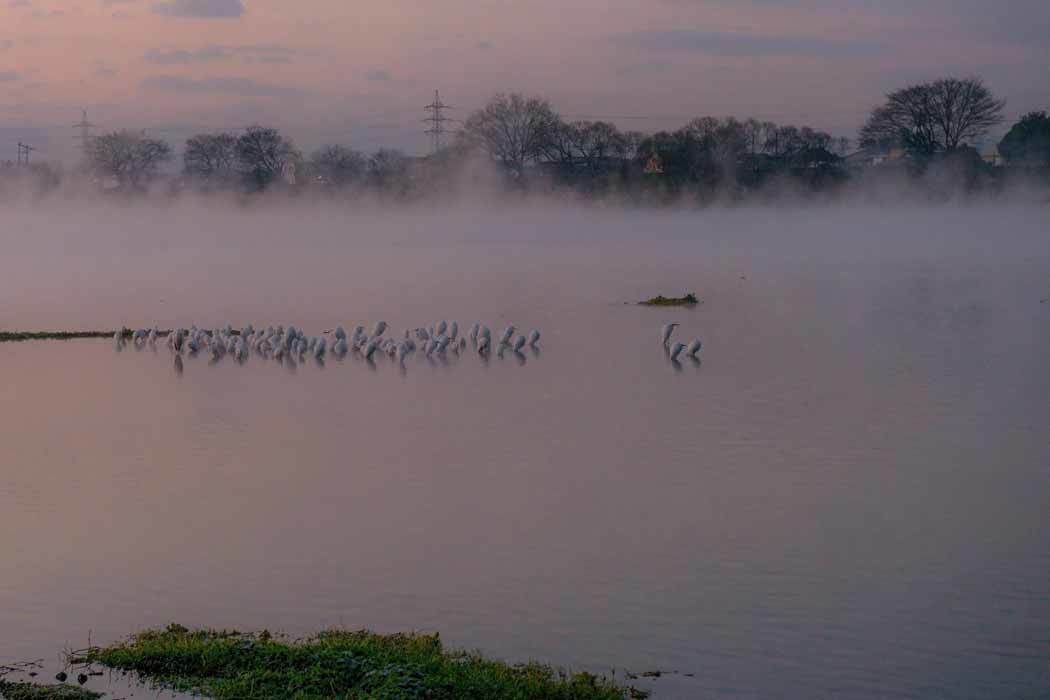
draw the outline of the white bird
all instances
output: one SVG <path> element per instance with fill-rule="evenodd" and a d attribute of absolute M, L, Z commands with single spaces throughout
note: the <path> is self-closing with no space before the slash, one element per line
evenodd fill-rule
<path fill-rule="evenodd" d="M 487 326 L 481 326 L 478 336 L 479 340 L 483 337 L 489 338 L 491 342 L 491 332 Z"/>
<path fill-rule="evenodd" d="M 335 330 L 335 336 L 337 340 L 345 340 L 347 336 L 344 328 L 340 324 Z"/>
<path fill-rule="evenodd" d="M 378 337 L 382 335 L 387 327 L 387 323 L 384 321 L 379 321 L 376 325 L 371 335 L 374 337 Z"/>
<path fill-rule="evenodd" d="M 686 349 L 685 343 L 676 342 L 670 352 L 670 359 L 673 361 L 677 361 L 678 356 Z"/>
<path fill-rule="evenodd" d="M 491 345 L 491 337 L 488 335 L 481 335 L 478 344 L 478 354 L 484 354 L 490 349 Z"/>
<path fill-rule="evenodd" d="M 513 350 L 519 353 L 526 343 L 526 338 L 523 336 L 518 336 L 515 340 L 513 346 Z"/>
<path fill-rule="evenodd" d="M 339 356 L 344 356 L 347 352 L 347 344 L 345 338 L 338 338 L 333 346 L 333 353 Z"/>
<path fill-rule="evenodd" d="M 702 345 L 699 338 L 695 338 L 688 346 L 686 350 L 687 354 L 695 358 L 697 354 L 701 349 Z"/>
<path fill-rule="evenodd" d="M 457 321 L 452 321 L 449 325 L 448 330 L 448 334 L 450 338 L 453 342 L 457 340 L 459 331 L 459 327 Z"/>
<path fill-rule="evenodd" d="M 369 340 L 365 348 L 364 355 L 366 359 L 371 359 L 376 350 L 378 346 L 378 341 L 374 338 Z"/>
<path fill-rule="evenodd" d="M 505 345 L 509 343 L 510 339 L 516 331 L 516 327 L 511 323 L 504 331 L 501 337 L 500 345 Z"/>
<path fill-rule="evenodd" d="M 475 322 L 471 327 L 469 331 L 469 337 L 472 342 L 476 342 L 480 331 L 480 323 Z"/>
<path fill-rule="evenodd" d="M 403 364 L 406 356 L 410 350 L 408 343 L 412 341 L 408 341 L 398 344 L 397 351 L 397 359 L 399 363 Z"/>
<path fill-rule="evenodd" d="M 663 345 L 668 345 L 671 337 L 676 327 L 680 325 L 679 323 L 667 323 L 662 327 L 661 332 L 661 336 Z"/>
<path fill-rule="evenodd" d="M 318 339 L 318 341 L 314 349 L 315 358 L 319 359 L 323 358 L 326 350 L 326 339 L 322 337 Z"/>
<path fill-rule="evenodd" d="M 530 347 L 535 347 L 540 339 L 540 331 L 535 329 L 531 331 L 528 339 L 528 343 Z"/>

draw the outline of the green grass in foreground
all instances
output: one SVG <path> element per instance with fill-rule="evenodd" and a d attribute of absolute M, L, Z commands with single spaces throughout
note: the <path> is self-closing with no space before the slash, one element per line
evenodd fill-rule
<path fill-rule="evenodd" d="M 144 678 L 173 689 L 199 692 L 217 700 L 279 698 L 368 698 L 378 700 L 480 700 L 484 699 L 545 700 L 617 700 L 646 697 L 646 693 L 585 672 L 573 674 L 538 663 L 511 665 L 468 652 L 444 650 L 438 635 L 416 634 L 381 635 L 365 631 L 328 630 L 308 639 L 291 641 L 264 633 L 248 634 L 229 631 L 192 630 L 174 624 L 166 629 L 143 631 L 123 643 L 77 652 L 70 663 L 96 663 L 115 669 L 137 672 Z"/>
<path fill-rule="evenodd" d="M 0 680 L 0 696 L 7 700 L 95 700 L 101 697 L 102 693 L 66 684 L 41 685 L 24 682 L 13 682 Z"/>
<path fill-rule="evenodd" d="M 698 300 L 694 293 L 688 293 L 682 297 L 665 297 L 661 295 L 652 298 L 638 303 L 642 305 L 659 306 L 688 306 L 698 304 Z"/>

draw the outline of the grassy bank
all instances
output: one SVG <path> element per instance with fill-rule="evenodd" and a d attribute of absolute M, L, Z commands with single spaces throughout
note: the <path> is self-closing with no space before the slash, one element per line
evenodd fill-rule
<path fill-rule="evenodd" d="M 331 630 L 303 640 L 292 640 L 263 633 L 249 634 L 230 631 L 192 630 L 174 624 L 165 629 L 144 631 L 119 644 L 76 652 L 69 658 L 72 664 L 98 664 L 114 669 L 137 672 L 145 679 L 173 689 L 198 692 L 219 700 L 257 700 L 273 698 L 367 698 L 379 700 L 475 700 L 503 698 L 518 700 L 616 700 L 645 697 L 645 693 L 588 673 L 573 674 L 541 664 L 510 665 L 469 652 L 444 650 L 438 635 L 416 634 L 381 635 L 365 631 Z"/>

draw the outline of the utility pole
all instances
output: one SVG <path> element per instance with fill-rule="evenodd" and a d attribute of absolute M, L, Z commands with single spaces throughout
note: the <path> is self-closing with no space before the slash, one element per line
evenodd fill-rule
<path fill-rule="evenodd" d="M 89 160 L 91 140 L 90 129 L 96 126 L 88 121 L 86 110 L 82 110 L 82 118 L 80 122 L 73 125 L 74 128 L 79 128 L 82 153 L 84 158 L 85 162 Z"/>
<path fill-rule="evenodd" d="M 424 131 L 432 137 L 432 153 L 436 153 L 441 149 L 443 136 L 449 133 L 445 126 L 445 123 L 455 121 L 454 119 L 447 117 L 443 115 L 443 110 L 447 109 L 451 109 L 451 106 L 443 103 L 440 98 L 439 92 L 435 90 L 433 102 L 423 108 L 430 114 L 423 121 L 430 124 L 430 128 Z"/>
<path fill-rule="evenodd" d="M 35 148 L 23 143 L 19 141 L 17 145 L 18 149 L 17 158 L 17 164 L 20 165 L 24 164 L 29 165 L 30 154 Z"/>

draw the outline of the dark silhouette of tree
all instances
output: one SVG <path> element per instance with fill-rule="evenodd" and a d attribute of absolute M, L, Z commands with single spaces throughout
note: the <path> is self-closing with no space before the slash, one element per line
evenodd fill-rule
<path fill-rule="evenodd" d="M 309 162 L 309 172 L 315 177 L 321 178 L 324 183 L 337 187 L 343 187 L 362 180 L 368 172 L 369 164 L 368 159 L 361 153 L 342 145 L 327 145 L 314 152 L 311 156 Z"/>
<path fill-rule="evenodd" d="M 118 131 L 105 134 L 94 139 L 89 156 L 89 166 L 98 176 L 115 178 L 122 188 L 141 189 L 157 172 L 162 164 L 171 158 L 172 152 L 170 145 L 161 140 L 149 138 L 141 134 L 129 131 Z"/>
<path fill-rule="evenodd" d="M 898 144 L 917 157 L 928 157 L 940 152 L 956 150 L 968 142 L 984 136 L 990 128 L 1001 122 L 1005 101 L 995 97 L 979 78 L 947 78 L 911 86 L 889 93 L 884 104 L 875 108 L 860 132 L 861 145 L 867 147 L 883 147 L 888 144 Z"/>
<path fill-rule="evenodd" d="M 998 144 L 999 153 L 1010 163 L 1037 166 L 1050 166 L 1050 118 L 1045 111 L 1027 113 L 1016 123 L 1011 128 Z"/>
<path fill-rule="evenodd" d="M 374 186 L 384 190 L 403 192 L 407 186 L 407 178 L 409 166 L 409 158 L 403 153 L 396 149 L 379 149 L 368 159 L 368 176 Z"/>
<path fill-rule="evenodd" d="M 277 129 L 251 125 L 237 140 L 236 153 L 239 169 L 253 189 L 264 189 L 280 176 L 287 164 L 297 164 L 302 158 L 291 142 L 283 137 Z"/>
<path fill-rule="evenodd" d="M 237 172 L 237 137 L 227 133 L 218 133 L 214 134 L 199 134 L 187 139 L 183 155 L 184 171 L 188 176 L 212 183 L 224 183 L 232 181 Z"/>
<path fill-rule="evenodd" d="M 548 102 L 538 97 L 527 98 L 517 93 L 508 95 L 497 95 L 482 109 L 470 115 L 463 125 L 461 137 L 485 150 L 492 158 L 503 165 L 509 173 L 516 177 L 523 175 L 526 165 L 542 158 L 549 149 L 549 142 L 560 121 Z"/>

